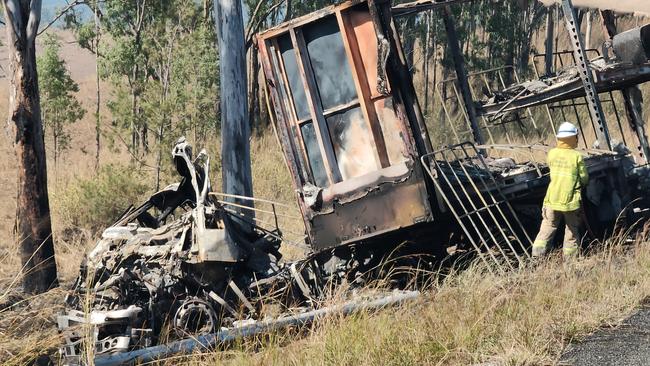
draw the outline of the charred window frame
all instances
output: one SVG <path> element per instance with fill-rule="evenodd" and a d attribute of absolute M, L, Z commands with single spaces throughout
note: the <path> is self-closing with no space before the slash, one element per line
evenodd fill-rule
<path fill-rule="evenodd" d="M 352 4 L 331 8 L 315 17 L 265 35 L 263 44 L 268 50 L 268 58 L 281 100 L 287 116 L 286 126 L 295 144 L 294 148 L 302 166 L 300 170 L 303 182 L 310 182 L 322 188 L 403 162 L 407 159 L 407 143 L 390 93 L 379 93 L 377 86 L 377 70 L 378 56 L 376 30 L 366 3 Z M 340 64 L 333 65 L 331 61 L 332 54 L 342 56 Z M 337 95 L 322 91 L 328 87 L 337 87 L 336 91 L 345 95 Z M 332 70 L 338 72 L 339 79 L 333 81 Z M 363 161 L 350 162 L 350 158 L 359 158 Z M 357 151 L 349 153 L 349 147 Z M 318 47 L 327 46 L 324 50 Z"/>

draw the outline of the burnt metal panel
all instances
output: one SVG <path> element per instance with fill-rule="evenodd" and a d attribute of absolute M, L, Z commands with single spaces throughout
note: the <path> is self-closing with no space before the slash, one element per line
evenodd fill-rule
<path fill-rule="evenodd" d="M 418 160 L 420 155 L 432 150 L 393 20 L 389 1 L 360 1 L 354 0 L 324 9 L 273 28 L 258 35 L 265 78 L 275 116 L 274 123 L 296 189 L 309 241 L 315 250 L 363 240 L 368 241 L 384 233 L 415 225 L 420 222 L 433 220 L 426 180 Z M 377 170 L 343 179 L 338 175 L 337 161 L 328 131 L 328 116 L 338 112 L 323 110 L 310 59 L 310 55 L 302 35 L 303 27 L 310 27 L 329 16 L 334 16 L 338 22 L 348 62 L 351 66 L 357 98 L 352 104 L 335 107 L 341 111 L 359 107 L 368 126 L 375 155 L 379 163 Z M 291 36 L 309 104 L 311 122 L 297 121 L 290 98 L 283 67 L 276 70 L 273 66 L 276 57 L 268 48 L 278 37 L 287 34 Z M 312 177 L 304 173 L 310 169 L 300 160 L 302 141 L 301 135 L 291 131 L 305 123 L 312 123 L 320 134 L 319 145 L 329 166 L 330 181 L 327 187 L 317 187 Z M 351 22 L 350 16 L 360 17 L 371 21 L 374 32 L 369 31 L 367 23 L 363 31 L 353 28 L 359 25 L 359 18 Z M 404 146 L 396 151 L 394 146 L 388 146 L 387 141 L 394 145 L 396 140 Z M 376 67 L 376 74 L 365 69 L 369 65 Z M 368 43 L 377 44 L 368 48 Z M 369 75 L 377 80 L 369 80 Z"/>
<path fill-rule="evenodd" d="M 431 213 L 428 207 L 422 202 L 427 202 L 426 188 L 420 169 L 410 171 L 410 175 L 405 177 L 403 181 L 378 184 L 362 193 L 362 197 L 345 203 L 333 202 L 330 209 L 315 215 L 310 220 L 312 225 L 309 235 L 312 239 L 312 249 L 319 250 L 338 245 L 352 243 L 371 239 L 376 236 L 411 226 L 417 223 L 431 221 Z"/>

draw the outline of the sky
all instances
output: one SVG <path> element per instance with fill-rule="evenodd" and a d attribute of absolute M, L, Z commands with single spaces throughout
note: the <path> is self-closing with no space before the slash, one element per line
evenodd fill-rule
<path fill-rule="evenodd" d="M 42 18 L 41 22 L 45 24 L 49 23 L 58 13 L 58 11 L 66 6 L 70 0 L 42 0 Z M 242 0 L 242 5 L 244 24 L 246 24 L 248 20 L 248 9 L 244 6 Z M 86 8 L 83 10 L 87 12 L 87 8 L 83 7 L 78 7 L 78 9 Z M 90 15 L 90 12 L 87 13 Z"/>

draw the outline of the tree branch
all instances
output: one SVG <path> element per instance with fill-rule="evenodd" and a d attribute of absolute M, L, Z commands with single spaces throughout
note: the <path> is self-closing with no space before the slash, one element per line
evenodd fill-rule
<path fill-rule="evenodd" d="M 36 41 L 35 40 L 39 24 L 40 24 L 42 4 L 41 0 L 31 0 L 30 6 L 27 26 L 26 33 L 26 39 L 29 45 Z"/>
<path fill-rule="evenodd" d="M 21 18 L 20 16 L 16 16 L 16 14 L 20 14 L 20 4 L 18 4 L 17 0 L 5 0 L 4 3 L 7 24 L 8 23 L 11 25 L 17 39 L 21 40 L 23 35 L 21 29 L 22 29 Z"/>
<path fill-rule="evenodd" d="M 267 18 L 269 14 L 275 10 L 285 2 L 285 0 L 280 0 L 265 12 L 265 14 L 257 19 L 253 25 L 253 21 L 257 16 L 257 12 L 259 12 L 260 4 L 265 0 L 260 0 L 257 5 L 255 10 L 250 19 L 249 24 L 247 28 L 245 39 L 245 49 L 249 49 L 253 42 L 253 38 L 254 34 L 258 31 L 261 24 L 262 24 L 263 20 Z"/>
<path fill-rule="evenodd" d="M 59 14 L 37 33 L 37 36 L 40 35 L 48 29 L 70 10 L 76 6 L 81 5 L 87 3 L 83 0 L 75 0 L 67 5 L 67 6 L 60 11 Z"/>

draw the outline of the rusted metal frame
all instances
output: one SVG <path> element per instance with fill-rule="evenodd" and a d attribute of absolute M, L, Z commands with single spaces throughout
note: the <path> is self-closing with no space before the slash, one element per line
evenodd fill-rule
<path fill-rule="evenodd" d="M 350 0 L 339 4 L 332 5 L 303 16 L 291 20 L 275 27 L 270 28 L 260 34 L 259 37 L 266 39 L 274 38 L 290 31 L 291 29 L 300 27 L 307 24 L 334 14 L 337 11 L 343 10 L 364 2 L 366 0 Z"/>
<path fill-rule="evenodd" d="M 411 125 L 406 125 L 402 121 L 403 131 L 412 137 L 419 155 L 433 151 L 427 128 L 416 95 L 411 76 L 409 75 L 406 60 L 403 53 L 399 37 L 394 20 L 391 15 L 390 2 L 383 0 L 368 0 L 369 11 L 378 38 L 387 40 L 390 50 L 386 70 L 388 81 L 393 91 L 392 96 L 395 104 Z M 412 132 L 417 129 L 417 134 Z"/>
<path fill-rule="evenodd" d="M 459 158 L 455 151 L 455 148 L 450 149 L 450 151 L 460 166 L 478 197 L 483 205 L 485 210 L 493 220 L 503 238 L 521 266 L 522 260 L 516 251 L 512 243 L 508 238 L 507 234 L 502 227 L 494 213 L 490 208 L 496 208 L 502 218 L 510 230 L 513 236 L 515 233 L 508 220 L 499 206 L 501 204 L 508 201 L 506 200 L 498 201 L 492 194 L 492 187 L 498 189 L 498 186 L 494 180 L 491 188 L 481 176 L 480 172 L 477 174 L 485 191 L 491 199 L 493 203 L 488 203 L 483 195 L 483 194 L 470 173 L 462 162 L 465 158 L 471 161 L 471 158 L 464 147 L 465 143 L 458 146 L 463 150 L 464 157 Z M 495 243 L 499 248 L 500 252 L 507 258 L 507 256 L 495 238 Z M 520 243 L 523 252 L 525 253 L 526 251 L 522 244 Z M 478 168 L 472 162 L 472 166 L 478 171 Z M 484 169 L 489 172 L 489 170 L 485 164 Z M 477 214 L 482 218 L 480 215 L 479 209 L 477 209 Z M 485 225 L 488 230 L 490 229 Z M 491 229 L 489 232 L 492 233 Z"/>
<path fill-rule="evenodd" d="M 304 250 L 308 250 L 313 249 L 309 246 L 301 243 L 295 242 L 290 240 L 285 237 L 281 237 L 275 233 L 266 228 L 260 225 L 271 227 L 275 224 L 255 217 L 251 219 L 247 217 L 242 213 L 231 208 L 224 207 L 223 210 L 228 214 L 258 229 L 263 232 L 268 234 L 277 239 L 281 240 L 282 242 L 301 249 Z M 294 231 L 285 229 L 284 228 L 283 232 L 291 234 L 299 237 L 301 236 L 305 237 L 304 233 L 298 233 Z"/>
<path fill-rule="evenodd" d="M 290 215 L 278 213 L 276 213 L 273 211 L 266 210 L 254 208 L 251 208 L 247 206 L 237 204 L 222 200 L 217 200 L 217 202 L 224 206 L 230 206 L 248 210 L 261 213 L 276 215 L 276 216 L 288 218 L 293 219 L 297 219 L 297 217 Z"/>
<path fill-rule="evenodd" d="M 375 106 L 371 99 L 371 93 L 365 70 L 358 46 L 358 41 L 353 28 L 349 21 L 349 17 L 343 15 L 341 11 L 337 11 L 336 15 L 343 39 L 348 60 L 351 60 L 352 74 L 359 101 L 368 127 L 371 132 L 374 143 L 375 158 L 378 166 L 384 168 L 390 166 L 387 150 L 383 136 L 382 130 L 375 108 Z"/>
<path fill-rule="evenodd" d="M 441 84 L 437 84 L 435 87 L 442 106 L 444 112 L 447 120 L 448 120 L 453 133 L 456 139 L 456 143 L 460 143 L 461 141 L 448 110 L 445 102 L 442 97 L 442 94 L 439 89 L 440 85 Z"/>
<path fill-rule="evenodd" d="M 295 103 L 287 77 L 287 74 L 283 59 L 282 59 L 279 46 L 276 38 L 266 41 L 271 43 L 275 51 L 273 60 L 277 60 L 279 71 L 279 75 L 276 75 L 282 78 L 280 85 L 283 92 L 286 97 L 284 105 L 289 112 L 290 116 L 288 123 L 290 129 L 293 128 L 293 132 L 296 136 L 298 141 L 297 149 L 302 158 L 301 163 L 306 178 L 311 182 L 315 184 L 315 178 L 311 168 L 310 160 L 307 154 L 304 140 L 301 129 L 301 121 L 298 121 L 297 113 L 295 110 Z"/>
<path fill-rule="evenodd" d="M 272 120 L 275 122 L 274 128 L 285 156 L 285 161 L 293 179 L 294 185 L 296 189 L 300 189 L 304 183 L 301 178 L 307 178 L 308 174 L 301 175 L 300 168 L 297 163 L 300 160 L 294 155 L 296 151 L 293 140 L 289 133 L 287 122 L 287 116 L 284 115 L 284 111 L 274 108 L 276 118 Z M 266 87 L 268 80 L 272 80 L 274 84 L 270 91 L 270 96 L 274 106 L 284 105 L 283 104 L 276 88 L 280 84 L 274 76 L 273 67 L 270 63 L 269 55 L 266 41 L 262 39 L 258 39 L 258 47 L 261 54 L 262 64 L 264 71 L 264 76 L 265 90 L 269 93 Z"/>
<path fill-rule="evenodd" d="M 472 211 L 466 211 L 466 217 L 470 218 L 473 213 L 477 216 L 484 229 L 488 234 L 499 251 L 503 256 L 510 269 L 514 271 L 514 267 L 510 261 L 507 255 L 503 250 L 499 244 L 499 242 L 487 223 L 481 213 L 482 208 L 479 208 L 472 198 L 472 196 L 466 188 L 466 184 L 462 182 L 456 171 L 452 166 L 446 154 L 442 154 L 458 184 L 460 188 L 471 207 Z M 481 196 L 481 192 L 477 189 L 472 177 L 465 169 L 463 166 L 463 161 L 471 159 L 469 156 L 459 158 L 453 150 L 458 146 L 452 146 L 447 149 L 453 156 L 453 161 L 458 162 L 468 180 L 474 189 L 474 193 L 482 199 L 480 200 L 484 202 Z M 489 247 L 487 240 L 485 243 L 486 247 Z M 498 224 L 495 219 L 495 223 L 498 227 Z M 477 227 L 477 233 L 480 231 Z M 441 175 L 446 176 L 442 172 Z"/>
<path fill-rule="evenodd" d="M 537 131 L 538 129 L 537 123 L 529 107 L 525 107 L 526 111 L 533 124 L 533 126 Z M 515 77 L 516 82 L 519 83 L 520 83 L 520 81 L 517 70 L 513 66 L 513 73 Z"/>
<path fill-rule="evenodd" d="M 501 69 L 497 70 L 497 73 L 499 77 L 499 80 L 501 84 L 504 89 L 506 88 L 505 81 L 503 78 L 501 71 L 509 66 L 508 65 Z M 521 125 L 518 127 L 520 127 L 522 134 L 525 143 L 528 144 L 527 137 L 526 139 L 526 134 Z M 512 101 L 508 102 L 510 103 L 514 102 L 521 94 L 519 94 L 510 100 Z M 515 75 L 515 77 L 517 77 L 516 72 L 512 66 L 510 65 L 509 67 L 512 68 L 513 72 Z M 506 138 L 507 136 L 509 142 L 511 143 L 509 137 L 506 131 Z M 504 128 L 505 130 L 505 125 Z"/>
<path fill-rule="evenodd" d="M 562 56 L 571 55 L 575 64 L 575 59 L 573 51 L 563 50 L 565 51 L 556 51 L 551 54 L 554 56 L 554 69 L 557 65 L 558 60 L 561 67 L 564 67 L 564 62 Z M 546 110 L 553 133 L 557 134 L 555 127 L 556 122 L 552 116 L 551 111 L 553 107 L 549 104 L 545 102 L 544 106 Z M 543 57 L 546 58 L 546 54 L 537 54 L 533 56 L 533 65 L 536 77 L 539 79 L 540 75 L 536 60 Z M 576 121 L 579 125 L 582 138 L 585 148 L 589 148 L 583 129 L 576 109 L 575 111 L 576 117 Z M 598 50 L 593 48 L 585 50 L 585 53 L 592 52 L 599 54 Z M 563 108 L 559 108 L 564 120 L 567 120 L 566 115 Z M 596 130 L 592 122 L 592 129 L 596 135 Z M 571 98 L 573 104 L 579 105 L 575 102 L 575 98 Z M 561 102 L 556 102 L 561 106 Z"/>
<path fill-rule="evenodd" d="M 452 18 L 451 11 L 449 6 L 443 6 L 441 12 L 447 35 L 449 49 L 451 53 L 461 94 L 473 133 L 474 142 L 478 144 L 483 144 L 484 140 L 478 125 L 476 110 L 469 86 L 462 53 L 460 49 L 459 42 L 454 22 Z"/>
<path fill-rule="evenodd" d="M 491 185 L 483 179 L 482 175 L 478 175 L 480 180 L 484 187 L 494 186 L 501 200 L 499 202 L 494 196 L 492 190 L 488 190 L 490 197 L 496 205 L 498 202 L 505 203 L 512 214 L 519 227 L 524 234 L 528 245 L 532 245 L 532 239 L 529 237 L 513 207 L 503 194 L 498 184 L 492 175 L 490 175 Z M 529 255 L 526 247 L 516 235 L 516 233 L 509 219 L 507 219 L 500 206 L 497 205 L 497 209 L 501 215 L 512 234 L 517 238 L 523 253 L 529 257 Z M 472 144 L 466 143 L 461 145 L 461 148 L 467 157 L 469 155 L 466 150 L 466 146 L 470 145 L 473 151 L 472 151 L 477 157 L 485 170 L 490 171 L 487 164 L 477 148 L 477 147 Z M 509 245 L 511 245 L 510 241 L 508 240 Z M 514 252 L 514 248 L 511 248 Z M 542 173 L 538 170 L 540 174 Z"/>
<path fill-rule="evenodd" d="M 553 132 L 553 136 L 557 134 L 555 126 L 555 122 L 551 113 L 549 106 L 549 104 L 544 104 L 545 110 L 546 110 L 549 124 L 551 127 L 551 131 Z M 539 75 L 536 64 L 534 67 L 537 78 L 539 79 Z"/>
<path fill-rule="evenodd" d="M 585 102 L 584 105 L 586 105 L 588 109 L 589 113 L 588 113 L 590 120 L 592 128 L 597 139 L 599 135 L 595 124 L 594 118 L 590 110 L 591 107 L 587 98 L 587 94 L 583 98 Z M 579 125 L 581 132 L 582 130 L 582 126 L 578 114 L 577 107 L 579 104 L 572 98 L 571 102 L 576 114 L 576 120 Z M 580 68 L 578 65 L 578 61 L 574 52 L 568 51 L 564 51 L 561 53 L 570 55 L 573 61 L 573 64 L 577 66 L 580 73 Z M 585 59 L 587 54 L 591 50 L 585 50 Z M 604 117 L 604 112 L 602 108 L 602 103 L 600 109 Z M 585 142 L 585 148 L 589 148 L 588 147 Z M 564 66 L 564 62 L 561 62 L 561 65 Z M 598 54 L 598 51 L 595 52 Z M 583 136 L 584 139 L 584 133 Z"/>
<path fill-rule="evenodd" d="M 455 82 L 451 82 L 452 88 L 456 96 L 457 100 L 460 105 L 460 108 L 463 113 L 464 118 L 465 116 L 465 121 L 469 130 L 472 135 L 474 141 L 476 141 L 476 131 L 480 131 L 481 127 L 476 122 L 476 126 L 472 126 L 472 124 L 467 107 L 462 101 L 463 99 L 460 92 L 459 92 Z M 483 128 L 485 129 L 488 135 L 489 139 L 492 144 L 496 143 L 494 137 L 490 128 L 486 124 Z M 458 79 L 455 80 L 458 81 Z"/>
<path fill-rule="evenodd" d="M 575 122 L 577 123 L 586 149 L 590 147 L 586 139 L 582 125 L 577 107 L 576 99 L 571 97 L 570 102 L 572 107 L 575 115 Z M 565 55 L 569 53 L 569 51 L 556 52 L 561 57 L 558 57 L 559 62 L 562 69 L 564 66 L 564 62 L 561 55 Z M 598 136 L 591 113 L 588 113 L 590 119 L 593 132 L 596 137 Z M 567 121 L 564 109 L 560 109 L 564 120 Z M 575 64 L 576 60 L 575 55 L 574 56 L 572 52 L 571 55 Z M 562 105 L 562 101 L 558 101 L 558 105 Z M 586 104 L 587 102 L 586 97 L 583 98 Z"/>
<path fill-rule="evenodd" d="M 435 186 L 437 191 L 449 208 L 456 220 L 474 248 L 479 257 L 490 273 L 494 274 L 492 267 L 486 258 L 483 250 L 485 250 L 491 258 L 499 271 L 502 273 L 504 272 L 500 266 L 498 261 L 486 244 L 471 217 L 468 218 L 475 231 L 479 235 L 481 246 L 477 243 L 469 229 L 463 222 L 459 214 L 444 190 L 437 174 L 433 173 L 430 167 L 430 159 L 435 163 L 436 168 L 440 168 L 439 163 L 435 157 L 435 153 L 429 153 L 422 156 L 420 159 L 423 166 L 431 178 Z M 441 174 L 455 197 L 457 202 L 461 203 L 461 208 L 467 212 L 462 202 L 453 188 L 451 183 L 446 175 Z M 447 166 L 449 166 L 448 160 L 446 162 Z M 482 245 L 485 249 L 480 249 Z"/>
<path fill-rule="evenodd" d="M 583 40 L 578 28 L 577 18 L 571 0 L 562 0 L 562 6 L 567 29 L 571 39 L 571 43 L 574 50 L 574 56 L 586 94 L 585 98 L 589 104 L 589 109 L 590 115 L 597 125 L 596 135 L 608 150 L 612 149 L 609 132 L 605 117 L 603 112 L 598 93 L 596 89 L 591 70 L 586 59 Z"/>
<path fill-rule="evenodd" d="M 393 6 L 392 9 L 393 14 L 397 17 L 403 16 L 407 16 L 412 14 L 438 8 L 449 5 L 453 5 L 476 1 L 476 0 L 419 0 L 408 3 L 404 3 Z"/>
<path fill-rule="evenodd" d="M 503 88 L 505 89 L 505 85 L 504 80 L 501 74 L 501 70 L 508 68 L 512 68 L 514 72 L 515 77 L 518 83 L 519 83 L 518 75 L 511 64 L 500 68 L 495 68 L 495 70 L 499 76 L 500 82 Z M 532 151 L 528 150 L 529 151 L 530 159 L 537 171 L 541 173 L 538 162 L 534 158 Z M 492 93 L 492 89 L 490 86 L 485 73 L 482 73 L 481 76 L 484 83 L 489 93 Z M 533 121 L 534 128 L 537 130 L 537 126 L 532 116 L 532 111 L 531 113 L 530 108 L 526 108 L 530 117 Z M 524 136 L 524 140 L 526 144 L 529 144 L 524 130 L 520 127 L 522 130 L 522 136 Z"/>
<path fill-rule="evenodd" d="M 411 137 L 413 146 L 417 150 L 418 145 L 422 146 L 417 153 L 418 156 L 425 152 L 432 152 L 433 149 L 424 117 L 422 113 L 412 79 L 401 43 L 401 39 L 394 20 L 390 12 L 390 1 L 384 1 L 383 8 L 370 7 L 371 16 L 378 19 L 372 22 L 376 31 L 381 30 L 382 34 L 388 42 L 390 49 L 388 60 L 386 64 L 386 76 L 388 86 L 393 92 L 394 105 L 398 106 L 403 117 L 402 120 L 407 122 L 401 124 L 403 131 L 406 135 Z M 368 0 L 374 4 L 376 0 Z M 415 125 L 411 125 L 411 121 L 415 121 Z M 417 134 L 413 133 L 417 128 Z M 393 89 L 391 85 L 397 88 Z M 414 160 L 417 159 L 414 155 Z"/>
<path fill-rule="evenodd" d="M 627 146 L 627 141 L 625 135 L 625 133 L 618 110 L 612 91 L 608 91 L 607 93 L 609 94 L 610 99 L 602 101 L 605 102 L 610 102 L 612 106 L 617 123 L 623 144 Z"/>
<path fill-rule="evenodd" d="M 621 90 L 624 102 L 624 106 L 627 114 L 628 122 L 635 135 L 638 144 L 637 148 L 645 161 L 648 162 L 650 158 L 650 148 L 645 131 L 644 122 L 636 106 L 635 97 L 634 99 L 632 88 L 626 88 Z M 610 10 L 602 10 L 600 12 L 602 21 L 601 23 L 606 40 L 606 42 L 611 48 L 612 40 L 616 33 L 615 14 Z"/>
<path fill-rule="evenodd" d="M 446 174 L 434 174 L 430 167 L 430 159 L 434 162 L 437 171 L 442 172 L 441 167 L 436 155 L 441 154 L 448 169 L 454 170 L 449 161 L 446 157 L 443 150 L 426 154 L 421 157 L 421 161 L 423 166 L 431 178 L 438 191 L 449 208 L 481 259 L 485 263 L 487 268 L 493 273 L 490 264 L 483 255 L 482 246 L 495 263 L 500 273 L 504 272 L 483 236 L 477 225 L 471 216 L 466 216 L 474 230 L 480 241 L 481 245 L 476 242 L 475 237 L 464 223 L 454 204 L 450 200 L 441 184 L 439 176 L 443 178 L 456 201 L 464 212 L 471 212 L 465 206 L 458 193 L 454 188 L 452 183 Z M 462 187 L 462 182 L 458 182 Z M 457 174 L 455 177 L 458 180 Z"/>
<path fill-rule="evenodd" d="M 468 73 L 468 77 L 476 76 L 480 76 L 488 90 L 491 92 L 491 89 L 485 75 L 491 72 L 497 72 L 498 74 L 503 88 L 505 88 L 505 84 L 500 71 L 504 69 L 511 68 L 515 69 L 510 65 L 505 66 L 497 67 L 476 72 L 472 72 Z M 493 144 L 495 143 L 494 139 L 491 133 L 491 130 L 486 120 L 482 115 L 482 119 L 484 122 L 484 128 L 488 133 L 490 139 Z M 456 78 L 450 78 L 440 82 L 439 85 L 444 83 L 448 83 L 452 82 L 452 84 L 455 88 L 453 81 L 459 80 Z M 533 125 L 537 128 L 536 124 L 529 109 L 527 109 L 530 116 L 533 121 Z M 504 131 L 509 142 L 512 143 L 504 125 Z M 476 98 L 476 94 L 469 83 L 471 94 Z M 522 132 L 522 136 L 526 139 L 526 135 L 524 130 L 520 124 L 520 128 Z M 466 113 L 465 109 L 463 109 L 464 114 L 466 118 L 466 122 L 468 122 L 468 117 Z M 459 94 L 457 90 L 454 90 L 458 98 L 459 98 Z M 442 103 L 444 107 L 444 101 L 441 100 Z M 518 78 L 517 74 L 514 75 Z M 459 144 L 462 141 L 458 141 Z M 438 89 L 438 86 L 435 87 Z"/>
<path fill-rule="evenodd" d="M 303 180 L 312 182 L 316 181 L 311 171 L 311 166 L 306 151 L 302 134 L 300 128 L 295 128 L 295 119 L 297 118 L 295 114 L 293 96 L 290 90 L 290 86 L 286 77 L 286 72 L 280 52 L 277 39 L 266 41 L 272 46 L 271 49 L 275 51 L 269 61 L 273 63 L 271 66 L 275 76 L 276 84 L 280 91 L 285 97 L 281 99 L 285 109 L 288 114 L 285 120 L 288 135 L 298 137 L 292 139 L 292 147 L 299 155 L 299 159 L 301 171 L 303 175 Z M 267 57 L 271 55 L 268 53 Z"/>
<path fill-rule="evenodd" d="M 505 124 L 501 124 L 502 129 L 508 143 L 512 143 L 512 141 L 510 137 L 507 129 L 505 126 Z M 482 120 L 485 127 L 485 129 L 489 131 L 491 128 L 489 124 L 489 120 L 484 116 L 480 116 L 481 120 Z M 470 93 L 470 95 L 472 99 L 476 98 L 476 94 L 471 84 L 468 79 L 468 85 Z"/>
<path fill-rule="evenodd" d="M 321 103 L 315 94 L 317 87 L 306 50 L 306 45 L 301 30 L 292 28 L 290 31 L 291 38 L 295 48 L 298 67 L 303 78 L 303 83 L 305 88 L 305 92 L 312 117 L 312 121 L 315 125 L 316 136 L 326 172 L 330 185 L 337 183 L 341 181 L 341 175 L 338 166 L 326 121 L 323 112 Z"/>
<path fill-rule="evenodd" d="M 492 231 L 480 213 L 480 211 L 466 188 L 464 184 L 451 164 L 451 163 L 443 149 L 442 155 L 459 186 L 464 196 L 471 207 L 471 210 L 466 210 L 464 205 L 462 205 L 466 213 L 466 217 L 471 219 L 471 214 L 475 213 L 483 227 L 485 232 L 487 232 L 490 238 L 506 260 L 510 269 L 514 270 L 514 268 L 508 259 L 506 254 L 500 246 Z M 453 161 L 457 161 L 463 170 L 462 164 L 463 159 L 458 159 L 453 150 L 457 146 L 451 146 L 445 149 L 454 155 Z M 487 240 L 483 239 L 483 236 L 479 234 L 479 236 L 487 248 L 490 248 Z M 471 182 L 473 178 L 466 173 L 467 179 Z M 481 232 L 478 227 L 476 227 L 477 234 Z M 476 194 L 480 195 L 480 191 L 476 191 Z M 445 176 L 447 175 L 441 172 L 441 175 Z M 452 186 L 449 187 L 455 191 Z M 458 203 L 462 203 L 461 199 Z"/>
<path fill-rule="evenodd" d="M 637 148 L 640 152 L 644 160 L 648 162 L 650 158 L 650 148 L 645 130 L 644 121 L 640 113 L 641 111 L 641 107 L 638 99 L 633 88 L 626 88 L 621 91 L 623 97 L 628 118 L 628 122 L 636 137 L 638 144 Z M 638 91 L 639 95 L 640 91 Z"/>
<path fill-rule="evenodd" d="M 294 142 L 289 133 L 286 123 L 286 118 L 281 110 L 274 109 L 277 118 L 272 118 L 272 123 L 274 131 L 285 157 L 285 163 L 289 171 L 295 188 L 294 192 L 302 218 L 303 224 L 307 232 L 312 225 L 306 218 L 306 213 L 308 209 L 301 198 L 299 191 L 305 183 L 301 180 L 309 176 L 300 174 L 300 170 L 305 168 L 297 166 L 299 160 L 295 155 L 295 147 Z M 276 88 L 272 88 L 270 95 L 267 85 L 267 81 L 269 77 L 273 77 L 273 69 L 270 63 L 266 41 L 258 38 L 258 46 L 262 62 L 264 79 L 263 83 L 264 87 L 265 95 L 267 99 L 267 108 L 272 108 L 268 102 L 269 96 L 273 101 L 273 105 L 280 105 Z M 272 116 L 270 109 L 268 114 Z M 279 84 L 275 81 L 275 85 Z M 275 78 L 270 79 L 275 80 Z"/>

